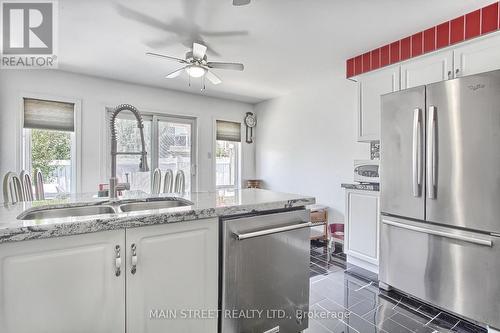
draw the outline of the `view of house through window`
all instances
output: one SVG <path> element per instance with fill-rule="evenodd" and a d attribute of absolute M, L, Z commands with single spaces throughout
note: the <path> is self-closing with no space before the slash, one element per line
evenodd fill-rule
<path fill-rule="evenodd" d="M 46 199 L 61 193 L 75 192 L 75 149 L 74 104 L 24 98 L 23 151 L 23 168 L 33 176 L 34 172 L 41 170 L 44 180 L 44 190 Z"/>
<path fill-rule="evenodd" d="M 185 177 L 185 192 L 191 192 L 194 175 L 192 168 L 194 157 L 194 128 L 195 120 L 191 118 L 174 117 L 159 115 L 143 114 L 145 140 L 148 157 L 149 172 L 138 172 L 140 157 L 136 155 L 117 155 L 117 176 L 120 182 L 130 182 L 132 190 L 141 190 L 147 193 L 151 192 L 151 181 L 153 169 L 160 168 L 162 175 L 161 189 L 163 193 L 163 182 L 165 173 L 170 169 L 175 177 L 178 171 L 183 170 Z M 116 120 L 118 152 L 137 152 L 141 150 L 141 144 L 139 131 L 135 118 L 127 112 L 122 112 Z"/>
<path fill-rule="evenodd" d="M 183 170 L 185 177 L 185 187 L 187 192 L 191 187 L 191 179 L 192 147 L 191 137 L 192 127 L 191 123 L 180 123 L 173 120 L 160 120 L 158 124 L 158 145 L 159 151 L 158 162 L 158 166 L 162 171 L 163 176 L 168 169 L 172 170 L 174 177 L 179 170 Z"/>

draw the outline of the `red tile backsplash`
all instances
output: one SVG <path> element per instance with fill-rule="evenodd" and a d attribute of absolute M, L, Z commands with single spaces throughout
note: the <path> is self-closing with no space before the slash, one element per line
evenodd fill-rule
<path fill-rule="evenodd" d="M 465 22 L 465 18 L 466 17 L 462 16 L 460 17 L 455 19 L 450 22 L 451 29 L 450 36 L 450 44 L 452 44 L 460 42 L 464 40 Z"/>
<path fill-rule="evenodd" d="M 481 31 L 481 10 L 477 10 L 466 15 L 465 18 L 465 39 L 467 39 L 475 37 L 480 35 Z"/>
<path fill-rule="evenodd" d="M 387 45 L 382 47 L 380 53 L 382 54 L 380 55 L 381 61 L 380 59 L 381 66 L 385 66 L 390 64 L 390 45 Z"/>
<path fill-rule="evenodd" d="M 423 34 L 424 33 L 420 32 L 412 36 L 411 37 L 411 56 L 414 57 L 421 55 L 423 52 Z"/>
<path fill-rule="evenodd" d="M 400 42 L 400 60 L 402 61 L 410 58 L 411 56 L 411 37 L 409 37 L 402 39 Z"/>
<path fill-rule="evenodd" d="M 380 68 L 380 49 L 376 49 L 376 50 L 371 51 L 371 62 L 372 70 Z"/>
<path fill-rule="evenodd" d="M 350 59 L 346 63 L 346 71 L 347 77 L 349 77 L 415 57 L 444 47 L 500 29 L 500 2 L 495 3 L 436 26 L 384 46 Z"/>
<path fill-rule="evenodd" d="M 355 75 L 361 74 L 362 72 L 362 57 L 361 55 L 354 58 L 354 71 Z"/>
<path fill-rule="evenodd" d="M 400 61 L 400 42 L 398 41 L 390 44 L 390 63 L 392 64 L 396 63 Z"/>
<path fill-rule="evenodd" d="M 430 52 L 435 50 L 436 48 L 436 27 L 434 27 L 424 31 L 423 36 L 424 34 L 424 44 L 423 42 L 424 48 L 424 53 Z"/>
<path fill-rule="evenodd" d="M 498 28 L 499 3 L 495 3 L 486 7 L 482 8 L 481 12 L 481 28 L 482 34 L 497 30 Z"/>
<path fill-rule="evenodd" d="M 368 53 L 363 54 L 363 72 L 366 72 L 371 70 L 371 54 L 370 52 L 366 52 Z"/>
<path fill-rule="evenodd" d="M 436 48 L 440 48 L 448 46 L 450 44 L 449 40 L 450 34 L 450 22 L 446 22 L 437 26 L 436 35 Z"/>
<path fill-rule="evenodd" d="M 352 59 L 347 60 L 347 68 L 346 73 L 347 77 L 350 77 L 354 75 L 354 58 L 350 58 Z"/>

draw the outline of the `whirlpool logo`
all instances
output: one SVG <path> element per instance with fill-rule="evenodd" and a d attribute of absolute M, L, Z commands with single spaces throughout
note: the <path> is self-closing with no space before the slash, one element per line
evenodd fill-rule
<path fill-rule="evenodd" d="M 56 54 L 57 44 L 56 34 L 57 18 L 57 2 L 54 0 L 50 1 L 32 1 L 28 2 L 12 1 L 0 1 L 1 15 L 1 58 L 0 67 L 4 69 L 7 68 L 22 69 L 45 68 L 57 68 L 57 58 Z"/>
<path fill-rule="evenodd" d="M 469 85 L 468 88 L 473 91 L 477 91 L 476 90 L 485 88 L 487 86 L 484 84 L 475 84 L 473 85 Z"/>

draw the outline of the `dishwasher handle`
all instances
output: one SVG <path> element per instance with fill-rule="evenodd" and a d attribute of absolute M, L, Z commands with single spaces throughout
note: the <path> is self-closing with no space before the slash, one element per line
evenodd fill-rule
<path fill-rule="evenodd" d="M 261 230 L 247 233 L 240 234 L 236 232 L 234 232 L 234 236 L 239 240 L 243 240 L 262 236 L 289 231 L 300 229 L 313 226 L 311 222 L 305 222 L 307 223 L 294 224 L 276 228 L 268 229 Z"/>

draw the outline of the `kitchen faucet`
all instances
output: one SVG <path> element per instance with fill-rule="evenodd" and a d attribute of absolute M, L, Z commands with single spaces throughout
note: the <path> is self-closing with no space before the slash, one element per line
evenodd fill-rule
<path fill-rule="evenodd" d="M 109 195 L 110 199 L 117 199 L 117 191 L 122 190 L 130 190 L 130 184 L 127 176 L 127 181 L 124 183 L 118 183 L 118 180 L 116 176 L 116 155 L 140 155 L 139 171 L 144 172 L 149 171 L 147 160 L 147 153 L 145 147 L 145 142 L 143 128 L 144 128 L 142 116 L 134 106 L 127 104 L 118 105 L 113 112 L 110 119 L 111 145 L 111 177 L 109 182 L 110 184 L 110 191 Z M 116 120 L 118 114 L 125 110 L 131 111 L 137 120 L 137 125 L 139 129 L 140 133 L 142 148 L 141 152 L 118 152 L 117 149 Z"/>

